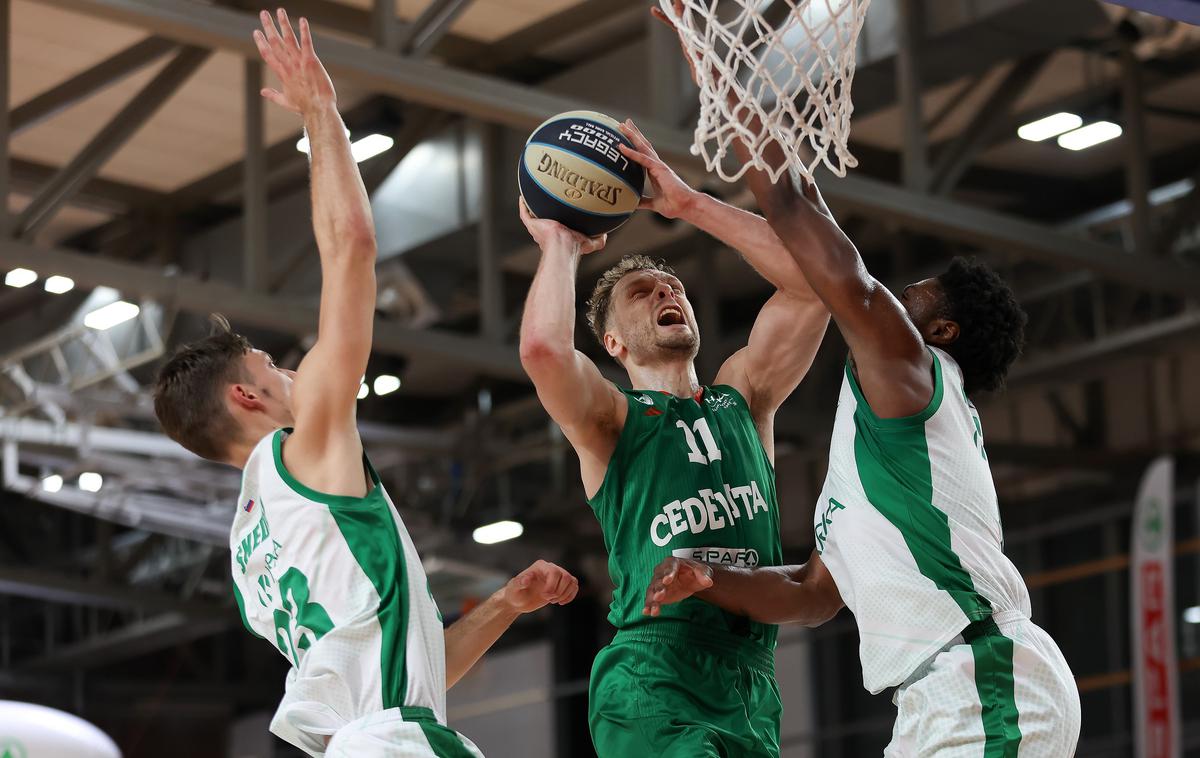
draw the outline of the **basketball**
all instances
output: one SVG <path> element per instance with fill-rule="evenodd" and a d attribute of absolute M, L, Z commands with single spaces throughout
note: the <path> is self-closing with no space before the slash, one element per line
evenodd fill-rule
<path fill-rule="evenodd" d="M 616 230 L 637 209 L 644 185 L 644 172 L 641 166 L 629 160 L 618 148 L 618 144 L 633 145 L 621 134 L 617 121 L 605 115 L 590 111 L 571 111 L 556 115 L 539 126 L 527 140 L 518 169 L 519 190 L 531 212 L 537 217 L 557 221 L 574 230 L 590 237 Z"/>

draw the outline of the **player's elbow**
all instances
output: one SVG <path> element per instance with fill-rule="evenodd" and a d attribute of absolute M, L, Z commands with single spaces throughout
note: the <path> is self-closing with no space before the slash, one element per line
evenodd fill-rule
<path fill-rule="evenodd" d="M 524 368 L 532 374 L 542 370 L 554 370 L 560 368 L 573 358 L 574 350 L 572 345 L 566 344 L 554 335 L 547 334 L 538 329 L 525 326 L 522 330 L 519 351 L 520 359 Z"/>
<path fill-rule="evenodd" d="M 348 218 L 334 229 L 333 240 L 334 259 L 350 263 L 369 263 L 373 265 L 377 258 L 378 248 L 374 228 L 369 218 Z"/>
<path fill-rule="evenodd" d="M 357 228 L 348 234 L 344 244 L 345 254 L 350 258 L 358 262 L 367 262 L 372 264 L 377 260 L 378 248 L 373 229 L 361 229 Z"/>

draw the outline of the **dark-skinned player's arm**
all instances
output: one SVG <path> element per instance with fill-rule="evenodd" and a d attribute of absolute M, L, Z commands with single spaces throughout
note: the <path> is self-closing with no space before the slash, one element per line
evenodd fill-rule
<path fill-rule="evenodd" d="M 651 616 L 658 616 L 662 606 L 673 604 L 693 595 L 732 613 L 770 624 L 795 623 L 811 627 L 820 625 L 834 617 L 844 604 L 832 578 L 815 550 L 806 564 L 796 566 L 761 567 L 752 569 L 704 563 L 673 557 L 666 558 L 657 566 L 647 590 L 643 614 Z"/>
<path fill-rule="evenodd" d="M 447 689 L 458 682 L 520 615 L 538 610 L 548 604 L 564 605 L 572 601 L 578 592 L 578 579 L 557 565 L 539 560 L 510 580 L 506 585 L 445 630 L 446 676 Z"/>
<path fill-rule="evenodd" d="M 764 171 L 748 170 L 745 179 L 774 232 L 832 316 L 849 345 L 860 385 L 875 414 L 886 419 L 916 414 L 928 404 L 933 390 L 930 356 L 922 338 L 895 297 L 867 271 L 857 250 L 838 226 L 814 183 L 802 179 L 800 192 L 787 174 L 774 185 Z M 764 154 L 767 163 L 776 167 L 786 160 L 779 145 L 772 141 Z M 674 23 L 659 7 L 650 9 L 657 19 L 674 29 Z M 735 140 L 735 151 L 744 162 L 749 157 L 745 146 Z M 684 50 L 684 55 L 695 79 L 694 63 Z M 676 15 L 683 13 L 682 3 L 676 0 Z M 747 127 L 754 131 L 758 126 L 756 117 Z"/>
<path fill-rule="evenodd" d="M 659 157 L 653 146 L 632 121 L 626 121 L 620 128 L 636 149 L 620 146 L 623 153 L 646 170 L 654 195 L 642 199 L 640 206 L 666 217 L 683 219 L 737 251 L 776 290 L 757 316 L 748 344 L 728 359 L 719 372 L 715 383 L 735 386 L 747 399 L 765 442 L 770 439 L 769 426 L 776 410 L 799 383 L 811 365 L 829 322 L 829 313 L 765 218 L 692 189 Z"/>
<path fill-rule="evenodd" d="M 580 458 L 585 487 L 590 497 L 598 488 L 624 422 L 627 406 L 623 396 L 600 372 L 593 361 L 574 347 L 576 315 L 576 279 L 580 257 L 603 248 L 607 236 L 588 238 L 554 221 L 533 217 L 522 199 L 519 210 L 521 219 L 541 251 L 541 258 L 525 302 L 520 335 L 520 356 L 523 367 L 533 382 L 541 403 L 572 444 Z"/>
<path fill-rule="evenodd" d="M 361 465 L 362 451 L 355 420 L 357 394 L 371 349 L 376 287 L 375 275 L 376 245 L 370 204 L 341 119 L 332 82 L 315 53 L 307 20 L 300 19 L 298 40 L 283 9 L 277 11 L 278 28 L 268 12 L 261 13 L 262 29 L 253 34 L 262 58 L 280 82 L 280 90 L 264 89 L 262 96 L 302 117 L 310 145 L 312 213 L 322 277 L 317 341 L 299 365 L 292 388 L 296 430 L 285 447 L 285 462 L 292 471 L 304 469 L 307 485 L 334 494 L 362 495 L 366 486 Z"/>

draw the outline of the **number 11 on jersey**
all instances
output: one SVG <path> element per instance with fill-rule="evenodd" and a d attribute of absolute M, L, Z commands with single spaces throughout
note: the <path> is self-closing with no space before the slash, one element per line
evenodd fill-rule
<path fill-rule="evenodd" d="M 696 420 L 690 428 L 684 420 L 676 421 L 676 426 L 682 430 L 689 450 L 688 459 L 691 462 L 705 465 L 722 459 L 722 455 L 711 432 L 706 419 L 702 417 Z M 703 453 L 697 444 L 696 435 L 697 433 L 703 442 L 705 449 Z"/>

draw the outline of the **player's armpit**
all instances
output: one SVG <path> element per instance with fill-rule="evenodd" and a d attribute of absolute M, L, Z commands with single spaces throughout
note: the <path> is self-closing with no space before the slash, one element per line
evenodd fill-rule
<path fill-rule="evenodd" d="M 777 291 L 761 309 L 755 321 L 747 345 L 729 358 L 718 373 L 716 383 L 733 385 L 747 398 L 753 416 L 760 427 L 769 420 L 808 372 L 827 329 L 829 314 L 823 303 L 811 292 L 806 296 Z"/>

